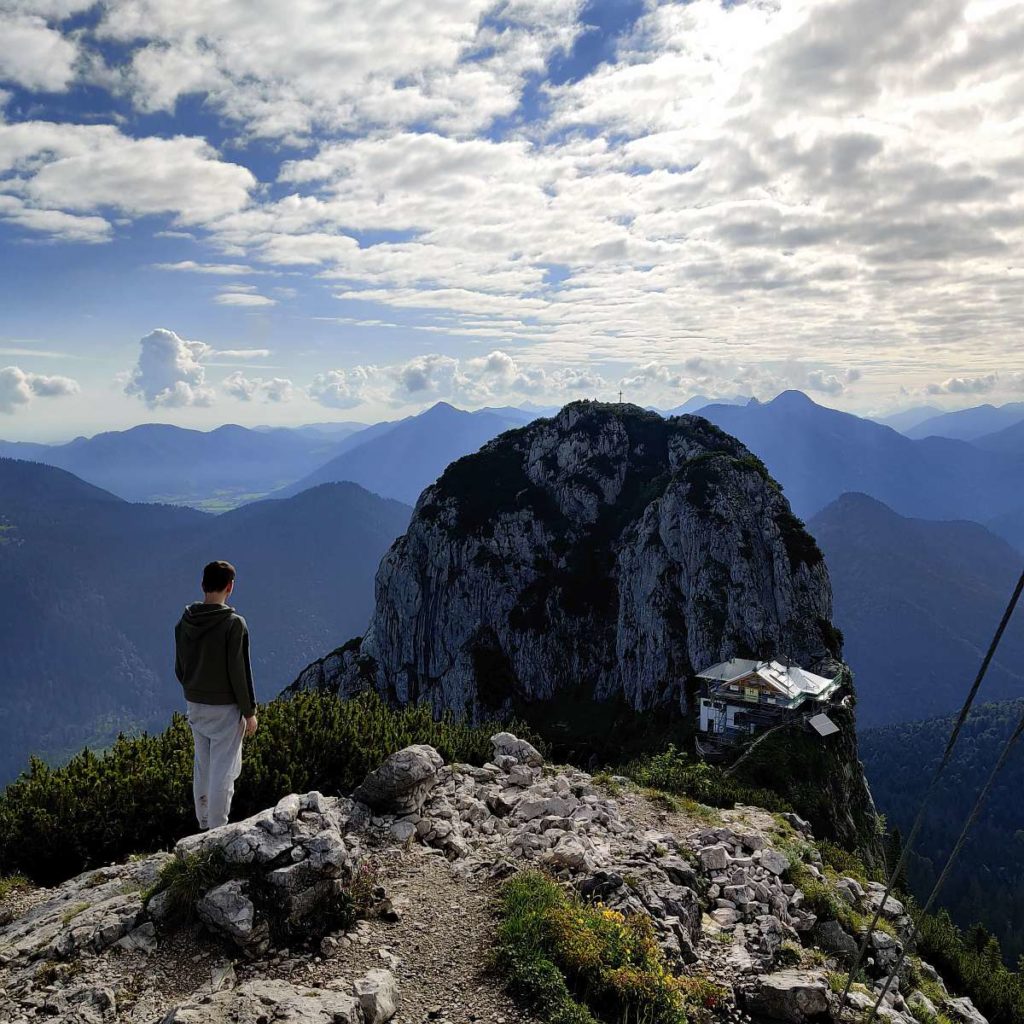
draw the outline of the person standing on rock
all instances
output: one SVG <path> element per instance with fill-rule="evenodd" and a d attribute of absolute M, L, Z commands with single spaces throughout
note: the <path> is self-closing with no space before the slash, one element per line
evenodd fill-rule
<path fill-rule="evenodd" d="M 257 730 L 256 706 L 249 650 L 249 635 L 245 619 L 226 603 L 234 588 L 236 569 L 227 561 L 214 561 L 205 566 L 202 579 L 203 601 L 188 605 L 175 628 L 175 674 L 183 687 L 195 749 L 193 786 L 196 815 L 201 831 L 227 824 L 236 779 L 241 770 L 243 736 L 252 736 Z"/>

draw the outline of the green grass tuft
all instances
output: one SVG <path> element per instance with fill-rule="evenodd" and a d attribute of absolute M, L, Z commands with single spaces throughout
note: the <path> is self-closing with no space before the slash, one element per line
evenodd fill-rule
<path fill-rule="evenodd" d="M 29 879 L 23 874 L 17 873 L 0 877 L 0 900 L 3 900 L 16 893 L 25 891 L 31 887 Z"/>
<path fill-rule="evenodd" d="M 672 974 L 656 941 L 651 920 L 646 914 L 624 915 L 597 904 L 589 904 L 566 892 L 547 875 L 529 870 L 510 879 L 502 890 L 499 914 L 501 920 L 494 956 L 495 967 L 500 969 L 512 994 L 527 1008 L 549 1024 L 593 1024 L 597 1022 L 640 1021 L 649 1024 L 681 1024 L 706 1019 L 724 1001 L 723 989 L 702 977 Z"/>

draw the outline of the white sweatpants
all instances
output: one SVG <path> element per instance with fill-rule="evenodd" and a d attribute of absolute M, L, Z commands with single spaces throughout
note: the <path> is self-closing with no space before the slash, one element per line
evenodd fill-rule
<path fill-rule="evenodd" d="M 193 784 L 196 816 L 201 829 L 215 828 L 227 823 L 236 779 L 240 773 L 242 761 L 242 747 L 245 725 L 238 704 L 216 705 L 187 702 L 187 715 L 194 738 L 194 773 Z"/>

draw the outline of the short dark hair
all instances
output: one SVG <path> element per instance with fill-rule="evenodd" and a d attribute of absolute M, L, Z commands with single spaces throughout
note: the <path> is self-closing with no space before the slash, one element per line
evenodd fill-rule
<path fill-rule="evenodd" d="M 234 581 L 236 574 L 235 567 L 227 561 L 220 560 L 209 563 L 203 568 L 202 587 L 204 593 L 218 593 L 226 590 L 229 584 Z"/>

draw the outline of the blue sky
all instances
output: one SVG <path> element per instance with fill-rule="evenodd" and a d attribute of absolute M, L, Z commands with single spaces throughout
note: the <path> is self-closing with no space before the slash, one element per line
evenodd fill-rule
<path fill-rule="evenodd" d="M 755 0 L 747 3 L 578 0 L 406 0 L 401 4 L 293 0 L 289 3 L 185 0 L 5 0 L 0 22 L 0 437 L 54 439 L 152 420 L 198 425 L 392 418 L 444 398 L 467 407 L 615 396 L 671 408 L 694 394 L 770 396 L 792 386 L 837 407 L 876 412 L 924 402 L 948 406 L 1024 399 L 1024 76 L 1018 67 L 1024 8 L 1005 0 L 937 0 L 927 5 L 896 5 L 880 0 Z"/>

